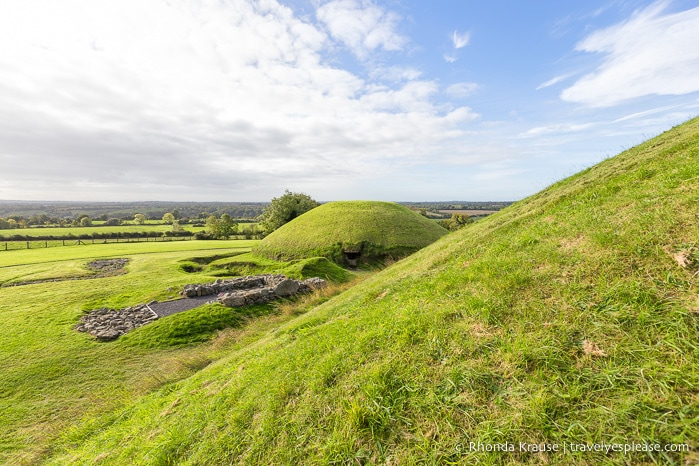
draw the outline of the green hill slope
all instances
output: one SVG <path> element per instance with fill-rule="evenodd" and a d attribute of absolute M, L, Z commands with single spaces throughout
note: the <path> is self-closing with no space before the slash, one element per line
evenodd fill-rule
<path fill-rule="evenodd" d="M 388 202 L 364 201 L 339 201 L 321 205 L 286 224 L 266 237 L 253 251 L 257 254 L 276 259 L 285 260 L 324 256 L 338 263 L 348 263 L 343 252 L 359 253 L 359 261 L 370 262 L 388 257 L 399 258 L 406 256 L 444 236 L 448 232 L 436 223 L 401 205 Z"/>
<path fill-rule="evenodd" d="M 699 449 L 699 301 L 697 282 L 699 267 L 699 119 L 695 119 L 639 146 L 580 173 L 471 226 L 446 237 L 296 319 L 251 346 L 242 347 L 188 379 L 166 387 L 105 418 L 89 420 L 67 434 L 46 462 L 57 464 L 189 464 L 624 464 L 655 463 L 696 464 L 696 452 L 648 452 L 580 451 L 582 444 L 659 445 L 686 444 Z M 559 451 L 523 451 L 521 443 L 556 445 Z M 512 447 L 513 452 L 487 451 Z"/>

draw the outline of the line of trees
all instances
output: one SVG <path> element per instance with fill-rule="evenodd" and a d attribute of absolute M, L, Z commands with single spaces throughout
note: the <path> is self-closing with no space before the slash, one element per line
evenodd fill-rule
<path fill-rule="evenodd" d="M 452 214 L 451 219 L 440 220 L 438 223 L 443 227 L 451 231 L 455 231 L 464 227 L 474 222 L 474 221 L 469 215 L 461 214 Z"/>
<path fill-rule="evenodd" d="M 141 232 L 116 232 L 98 233 L 57 235 L 41 235 L 37 236 L 16 234 L 7 236 L 0 236 L 0 241 L 30 241 L 63 240 L 75 240 L 108 239 L 149 238 L 166 236 L 169 237 L 187 237 L 195 235 L 190 231 L 168 231 L 164 232 L 150 231 L 143 231 Z"/>
<path fill-rule="evenodd" d="M 195 234 L 200 239 L 226 239 L 239 234 L 239 221 L 260 221 L 261 228 L 251 224 L 240 232 L 247 238 L 259 237 L 272 232 L 291 220 L 316 207 L 321 205 L 307 194 L 291 192 L 287 189 L 282 196 L 273 199 L 256 218 L 246 219 L 234 219 L 229 213 L 224 213 L 219 216 L 201 211 L 196 218 L 183 218 L 178 209 L 166 212 L 159 219 L 164 223 L 172 226 L 172 230 L 164 233 L 156 232 L 118 232 L 33 236 L 17 234 L 9 236 L 0 236 L 0 238 L 9 241 L 78 239 L 138 238 L 160 236 L 192 236 L 192 232 L 184 231 L 182 224 L 194 221 L 201 225 L 205 222 L 206 231 Z M 101 216 L 99 225 L 95 225 L 89 215 L 81 214 L 72 219 L 55 219 L 44 214 L 32 216 L 30 220 L 20 216 L 14 216 L 7 219 L 0 218 L 0 230 L 47 226 L 51 225 L 65 227 L 115 226 L 122 225 L 126 219 L 136 225 L 144 225 L 149 218 L 146 214 L 138 212 L 131 217 L 122 218 Z"/>

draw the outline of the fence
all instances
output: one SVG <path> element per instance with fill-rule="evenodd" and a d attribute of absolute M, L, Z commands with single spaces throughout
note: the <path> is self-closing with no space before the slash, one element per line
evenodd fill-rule
<path fill-rule="evenodd" d="M 39 249 L 62 246 L 71 246 L 91 244 L 125 243 L 148 242 L 159 242 L 180 241 L 193 240 L 194 236 L 166 237 L 168 236 L 154 236 L 152 237 L 126 238 L 102 238 L 80 239 L 36 240 L 0 241 L 0 251 L 4 251 L 30 249 Z"/>

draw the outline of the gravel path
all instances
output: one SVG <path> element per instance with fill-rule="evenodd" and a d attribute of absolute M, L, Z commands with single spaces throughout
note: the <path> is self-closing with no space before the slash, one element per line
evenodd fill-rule
<path fill-rule="evenodd" d="M 159 317 L 163 317 L 195 308 L 205 304 L 206 302 L 215 300 L 218 297 L 215 295 L 211 295 L 207 296 L 203 296 L 191 298 L 184 298 L 171 301 L 161 302 L 157 302 L 149 305 L 150 309 L 156 313 Z"/>

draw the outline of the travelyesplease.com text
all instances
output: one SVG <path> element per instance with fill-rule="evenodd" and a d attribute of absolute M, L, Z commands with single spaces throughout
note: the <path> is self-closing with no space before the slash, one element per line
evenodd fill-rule
<path fill-rule="evenodd" d="M 611 452 L 618 452 L 626 454 L 641 452 L 687 452 L 691 449 L 688 444 L 669 444 L 663 445 L 655 443 L 632 443 L 628 444 L 614 443 L 607 443 L 593 444 L 569 442 L 560 443 L 538 443 L 516 442 L 492 443 L 469 442 L 465 443 L 457 444 L 455 448 L 457 452 L 528 452 L 532 453 L 547 452 L 603 452 L 608 454 Z"/>

